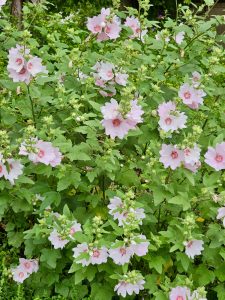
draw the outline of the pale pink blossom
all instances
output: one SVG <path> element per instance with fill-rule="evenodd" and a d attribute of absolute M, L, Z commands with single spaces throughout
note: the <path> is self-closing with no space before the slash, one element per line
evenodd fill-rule
<path fill-rule="evenodd" d="M 54 167 L 60 164 L 62 159 L 62 155 L 58 148 L 57 147 L 53 147 L 52 143 L 48 142 L 45 142 L 41 140 L 36 140 L 36 141 L 33 145 L 34 150 L 35 148 L 35 152 L 28 152 L 26 147 L 28 146 L 24 143 L 21 144 L 19 154 L 22 155 L 27 155 L 30 160 L 35 163 L 42 163 Z"/>
<path fill-rule="evenodd" d="M 143 37 L 146 35 L 147 31 L 148 30 L 141 30 L 141 28 L 139 20 L 133 16 L 129 17 L 127 17 L 125 22 L 124 25 L 130 28 L 133 32 L 132 36 L 131 34 L 130 37 L 131 39 L 136 38 L 141 39 L 143 42 Z"/>
<path fill-rule="evenodd" d="M 18 267 L 11 270 L 13 276 L 13 280 L 17 282 L 18 283 L 24 283 L 22 282 L 30 276 L 30 275 L 23 267 L 19 266 Z"/>
<path fill-rule="evenodd" d="M 199 161 L 193 164 L 189 164 L 184 162 L 184 167 L 194 173 L 196 173 L 201 166 L 201 162 Z"/>
<path fill-rule="evenodd" d="M 105 129 L 106 135 L 111 135 L 109 136 L 113 139 L 118 136 L 121 140 L 127 134 L 130 129 L 130 125 L 128 123 L 126 119 L 124 119 L 119 111 L 119 105 L 115 99 L 111 99 L 111 102 L 106 103 L 105 106 L 101 107 L 101 111 L 103 115 L 104 118 L 101 122 L 101 123 Z"/>
<path fill-rule="evenodd" d="M 13 79 L 14 82 L 24 82 L 28 85 L 30 83 L 31 79 L 39 73 L 47 73 L 46 67 L 42 65 L 42 61 L 41 59 L 37 57 L 33 57 L 29 54 L 30 50 L 25 48 L 24 46 L 16 45 L 16 47 L 9 50 L 8 61 L 7 69 L 9 73 L 9 77 Z M 27 62 L 24 56 L 28 54 L 30 58 Z"/>
<path fill-rule="evenodd" d="M 0 161 L 0 178 L 4 176 L 5 177 L 6 177 L 8 172 L 7 171 L 6 167 L 3 163 L 3 162 Z"/>
<path fill-rule="evenodd" d="M 131 129 L 135 129 L 135 128 L 138 123 L 142 123 L 143 121 L 142 114 L 143 116 L 144 112 L 141 107 L 137 104 L 137 100 L 133 100 L 130 102 L 131 108 L 131 110 L 127 113 L 126 118 L 129 125 Z"/>
<path fill-rule="evenodd" d="M 224 228 L 225 226 L 225 207 L 222 207 L 218 209 L 217 219 L 222 219 Z"/>
<path fill-rule="evenodd" d="M 161 129 L 162 129 L 166 132 L 171 131 L 171 132 L 175 131 L 179 129 L 182 129 L 186 127 L 187 115 L 186 117 L 185 113 L 177 111 L 176 109 L 176 105 L 174 102 L 170 101 L 169 102 L 165 102 L 159 105 L 158 109 L 158 113 L 160 117 L 160 119 L 158 123 Z"/>
<path fill-rule="evenodd" d="M 178 286 L 178 287 L 172 289 L 170 293 L 169 298 L 171 300 L 189 300 L 190 298 L 191 293 L 189 289 L 186 287 L 182 287 Z"/>
<path fill-rule="evenodd" d="M 39 268 L 38 264 L 38 260 L 36 259 L 28 259 L 20 258 L 19 260 L 20 264 L 20 268 L 21 266 L 25 271 L 26 269 L 26 272 L 30 274 L 34 272 L 36 273 L 37 272 Z"/>
<path fill-rule="evenodd" d="M 183 151 L 179 150 L 176 146 L 163 144 L 161 149 L 160 152 L 160 162 L 163 163 L 164 167 L 166 168 L 170 167 L 173 170 L 180 166 L 184 159 Z"/>
<path fill-rule="evenodd" d="M 191 241 L 184 242 L 185 248 L 185 252 L 188 257 L 193 259 L 196 255 L 200 255 L 202 250 L 204 249 L 203 246 L 204 242 L 201 240 L 189 240 Z"/>
<path fill-rule="evenodd" d="M 120 21 L 118 17 L 116 16 L 110 17 L 110 9 L 102 9 L 100 14 L 91 18 L 88 18 L 87 24 L 87 28 L 94 34 L 97 34 L 97 39 L 98 41 L 102 41 L 110 39 L 116 39 L 119 37 L 121 29 Z"/>
<path fill-rule="evenodd" d="M 200 84 L 201 78 L 201 74 L 199 72 L 195 71 L 192 73 L 192 77 L 191 80 L 192 78 L 192 83 L 195 88 L 197 88 Z"/>
<path fill-rule="evenodd" d="M 5 4 L 7 0 L 0 0 L 0 11 L 1 11 L 2 6 L 5 5 Z"/>
<path fill-rule="evenodd" d="M 125 86 L 126 86 L 129 75 L 125 73 L 116 73 L 115 76 L 115 82 L 120 85 Z"/>
<path fill-rule="evenodd" d="M 113 248 L 108 250 L 109 254 L 109 257 L 113 259 L 114 263 L 120 265 L 124 265 L 124 264 L 129 262 L 134 253 L 132 247 L 124 245 L 124 246 L 119 247 L 117 248 Z"/>
<path fill-rule="evenodd" d="M 48 73 L 45 66 L 42 65 L 42 59 L 38 57 L 34 56 L 36 57 L 31 58 L 27 63 L 27 69 L 30 74 L 34 77 L 35 76 L 39 73 Z"/>
<path fill-rule="evenodd" d="M 69 233 L 72 238 L 73 236 L 76 232 L 82 231 L 81 226 L 81 224 L 76 221 L 74 221 L 73 224 L 70 229 Z"/>
<path fill-rule="evenodd" d="M 107 261 L 108 255 L 108 251 L 106 247 L 103 247 L 99 248 L 93 248 L 92 252 L 91 250 L 90 258 L 91 264 L 99 264 L 106 263 Z"/>
<path fill-rule="evenodd" d="M 15 179 L 16 179 L 21 175 L 23 174 L 23 170 L 24 166 L 21 164 L 19 160 L 12 159 L 8 159 L 6 160 L 7 162 L 9 167 L 9 171 L 5 174 L 5 178 L 10 181 L 10 182 L 13 186 L 15 183 Z"/>
<path fill-rule="evenodd" d="M 140 242 L 136 242 L 134 238 L 131 242 L 130 248 L 132 249 L 133 253 L 137 255 L 138 256 L 143 256 L 147 254 L 148 252 L 148 248 L 150 243 L 147 240 L 145 235 L 140 235 L 135 238 L 137 238 L 141 240 Z"/>
<path fill-rule="evenodd" d="M 25 66 L 18 72 L 15 71 L 15 70 L 8 68 L 9 73 L 9 77 L 14 80 L 12 81 L 14 82 L 26 82 L 24 83 L 29 84 L 31 80 L 31 75 L 28 71 L 25 63 Z"/>
<path fill-rule="evenodd" d="M 182 31 L 176 34 L 174 40 L 175 38 L 175 42 L 179 45 L 183 42 L 185 33 L 186 32 Z"/>
<path fill-rule="evenodd" d="M 104 80 L 107 81 L 113 79 L 114 75 L 114 71 L 113 71 L 115 67 L 113 64 L 106 62 L 108 63 L 102 62 L 101 61 L 101 66 L 99 70 L 98 71 L 99 76 Z"/>
<path fill-rule="evenodd" d="M 184 152 L 184 160 L 186 164 L 190 164 L 193 165 L 198 162 L 199 162 L 200 157 L 200 153 L 201 151 L 198 145 L 196 143 L 193 148 L 188 148 L 190 147 L 185 148 L 183 152 Z"/>
<path fill-rule="evenodd" d="M 144 288 L 145 281 L 142 279 L 140 280 L 139 280 L 135 283 L 127 282 L 124 280 L 119 281 L 119 283 L 115 286 L 114 291 L 116 291 L 118 295 L 120 295 L 125 298 L 127 294 L 130 295 L 135 294 L 139 294 L 140 290 L 143 290 Z"/>
<path fill-rule="evenodd" d="M 62 238 L 62 237 L 55 228 L 50 234 L 48 238 L 48 239 L 51 243 L 53 245 L 54 249 L 63 249 L 68 242 L 69 244 L 69 240 Z"/>
<path fill-rule="evenodd" d="M 110 199 L 110 203 L 107 207 L 109 208 L 109 212 L 113 217 L 116 220 L 118 220 L 118 224 L 119 226 L 123 226 L 128 223 L 127 218 L 130 212 L 131 213 L 134 215 L 134 216 L 137 221 L 138 219 L 140 226 L 142 223 L 142 219 L 146 218 L 145 217 L 144 209 L 142 208 L 125 208 L 123 203 L 121 199 L 120 198 L 115 196 L 116 197 L 114 197 Z"/>
<path fill-rule="evenodd" d="M 217 171 L 225 169 L 225 142 L 223 142 L 221 143 L 216 145 L 215 148 L 211 147 L 208 147 L 208 150 L 205 155 L 205 162 L 212 167 Z"/>
<path fill-rule="evenodd" d="M 74 248 L 72 249 L 74 253 L 73 256 L 74 258 L 78 258 L 81 254 L 86 253 L 90 254 L 89 253 L 89 249 L 87 243 L 81 243 L 83 244 L 79 244 Z M 82 266 L 88 266 L 91 262 L 90 256 L 88 259 L 84 258 L 76 261 L 78 264 L 82 264 Z"/>
<path fill-rule="evenodd" d="M 186 83 L 181 86 L 179 91 L 178 93 L 179 97 L 183 100 L 183 103 L 187 105 L 191 108 L 194 109 L 198 109 L 199 105 L 202 105 L 204 100 L 203 99 L 204 96 L 206 95 L 204 91 L 202 90 L 197 89 L 193 86 L 192 86 L 187 83 Z"/>

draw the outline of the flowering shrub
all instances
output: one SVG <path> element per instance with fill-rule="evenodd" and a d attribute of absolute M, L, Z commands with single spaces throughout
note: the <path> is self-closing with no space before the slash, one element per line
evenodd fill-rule
<path fill-rule="evenodd" d="M 4 294 L 4 283 L 8 280 L 13 287 L 18 284 L 20 299 L 47 299 L 58 294 L 67 299 L 89 299 L 98 300 L 126 298 L 130 299 L 183 300 L 224 299 L 225 290 L 224 283 L 225 252 L 224 248 L 225 198 L 224 190 L 225 180 L 224 80 L 225 76 L 223 38 L 216 33 L 216 27 L 224 21 L 222 17 L 207 19 L 207 13 L 212 1 L 205 0 L 205 4 L 191 11 L 188 6 L 179 6 L 176 20 L 166 19 L 163 26 L 146 18 L 150 6 L 148 1 L 139 0 L 139 11 L 130 8 L 125 12 L 119 11 L 119 1 L 115 1 L 112 8 L 103 8 L 98 16 L 87 16 L 81 11 L 63 19 L 60 14 L 48 14 L 46 3 L 26 4 L 23 9 L 23 30 L 19 31 L 9 21 L 6 1 L 1 1 L 0 38 L 2 46 L 1 50 L 0 171 L 0 208 L 1 232 L 5 256 L 2 262 L 2 276 L 0 288 L 0 295 Z"/>

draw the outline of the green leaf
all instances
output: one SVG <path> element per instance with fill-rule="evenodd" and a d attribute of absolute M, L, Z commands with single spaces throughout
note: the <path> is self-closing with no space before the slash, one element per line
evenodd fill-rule
<path fill-rule="evenodd" d="M 61 256 L 60 250 L 56 249 L 49 249 L 45 248 L 41 250 L 41 254 L 42 252 L 40 259 L 41 262 L 45 262 L 49 267 L 53 269 L 56 268 L 57 260 L 62 257 Z"/>
<path fill-rule="evenodd" d="M 154 268 L 157 272 L 161 274 L 163 269 L 163 264 L 164 266 L 165 260 L 160 256 L 153 256 L 152 258 L 151 256 L 151 261 L 149 262 L 149 266 L 150 268 Z"/>

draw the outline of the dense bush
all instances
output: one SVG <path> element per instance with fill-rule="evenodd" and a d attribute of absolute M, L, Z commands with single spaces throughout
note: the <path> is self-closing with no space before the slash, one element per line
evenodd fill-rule
<path fill-rule="evenodd" d="M 96 300 L 117 299 L 125 295 L 126 299 L 186 300 L 215 299 L 224 300 L 225 288 L 225 257 L 224 244 L 225 196 L 224 192 L 225 176 L 224 81 L 225 77 L 223 37 L 216 34 L 216 27 L 225 21 L 222 17 L 208 19 L 208 11 L 214 1 L 208 0 L 194 12 L 187 6 L 179 6 L 175 20 L 166 18 L 161 28 L 158 22 L 147 20 L 149 5 L 147 0 L 139 1 L 139 9 L 130 8 L 126 13 L 119 10 L 120 2 L 115 0 L 112 9 L 102 9 L 96 17 L 88 18 L 92 13 L 81 8 L 66 17 L 58 13 L 49 13 L 45 1 L 34 5 L 28 2 L 23 9 L 23 30 L 17 30 L 15 21 L 10 22 L 8 6 L 0 0 L 2 6 L 0 24 L 1 28 L 0 129 L 0 203 L 1 265 L 0 298 L 7 299 L 90 299 Z"/>

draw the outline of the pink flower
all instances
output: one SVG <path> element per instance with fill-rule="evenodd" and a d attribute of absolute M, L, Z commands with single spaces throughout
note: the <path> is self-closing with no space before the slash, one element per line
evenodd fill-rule
<path fill-rule="evenodd" d="M 65 239 L 63 239 L 61 235 L 58 233 L 56 229 L 54 229 L 50 234 L 48 238 L 48 239 L 51 243 L 53 245 L 54 249 L 63 249 L 68 242 L 69 244 L 69 240 Z"/>
<path fill-rule="evenodd" d="M 125 22 L 124 25 L 130 28 L 133 32 L 133 33 L 130 37 L 131 39 L 136 38 L 141 39 L 143 42 L 143 37 L 146 35 L 147 31 L 148 30 L 145 30 L 141 31 L 141 28 L 139 20 L 133 16 L 129 17 L 127 17 Z"/>
<path fill-rule="evenodd" d="M 25 66 L 18 72 L 15 71 L 15 70 L 8 68 L 9 73 L 9 77 L 13 79 L 13 82 L 26 82 L 24 83 L 29 84 L 31 80 L 31 75 L 28 71 L 25 63 Z"/>
<path fill-rule="evenodd" d="M 28 157 L 32 162 L 37 163 L 42 163 L 54 167 L 60 164 L 62 159 L 62 155 L 58 148 L 52 146 L 52 143 L 48 142 L 45 142 L 41 140 L 36 140 L 36 141 L 33 145 L 35 152 L 31 152 L 29 153 L 26 148 L 28 146 L 24 143 L 21 144 L 19 154 L 22 155 L 28 155 Z"/>
<path fill-rule="evenodd" d="M 7 0 L 0 0 L 0 10 L 1 12 L 1 8 L 4 4 L 5 6 L 5 4 Z"/>
<path fill-rule="evenodd" d="M 107 261 L 108 255 L 108 251 L 106 247 L 101 247 L 103 248 L 98 249 L 100 248 L 93 248 L 92 252 L 90 256 L 91 264 L 99 264 L 106 263 Z"/>
<path fill-rule="evenodd" d="M 124 265 L 124 264 L 129 262 L 134 253 L 132 247 L 126 246 L 125 245 L 118 248 L 113 248 L 108 250 L 109 254 L 109 257 L 113 259 L 114 263 L 120 265 Z"/>
<path fill-rule="evenodd" d="M 19 259 L 20 265 L 20 267 L 24 269 L 25 271 L 26 269 L 26 272 L 30 274 L 34 272 L 37 272 L 39 267 L 38 264 L 38 260 L 34 259 L 27 259 L 21 258 Z"/>
<path fill-rule="evenodd" d="M 27 69 L 29 73 L 33 76 L 35 76 L 39 73 L 48 73 L 45 66 L 42 65 L 42 59 L 39 59 L 41 58 L 34 56 L 36 57 L 31 58 L 27 63 Z"/>
<path fill-rule="evenodd" d="M 225 142 L 221 142 L 223 143 L 217 144 L 215 148 L 209 147 L 208 146 L 208 150 L 205 155 L 205 162 L 212 167 L 217 171 L 224 169 L 225 169 Z"/>
<path fill-rule="evenodd" d="M 185 32 L 182 31 L 176 34 L 174 40 L 175 38 L 175 42 L 179 45 L 183 42 L 184 38 Z"/>
<path fill-rule="evenodd" d="M 193 164 L 189 164 L 184 162 L 184 167 L 194 173 L 198 172 L 197 171 L 201 166 L 201 162 L 199 161 Z"/>
<path fill-rule="evenodd" d="M 73 235 L 77 232 L 82 231 L 81 226 L 81 224 L 76 221 L 74 221 L 73 224 L 70 229 L 70 236 L 73 237 Z"/>
<path fill-rule="evenodd" d="M 10 182 L 13 186 L 15 183 L 15 181 L 14 180 L 18 178 L 21 174 L 22 176 L 24 166 L 21 164 L 19 160 L 11 159 L 7 159 L 7 162 L 9 166 L 9 171 L 5 174 L 5 178 L 10 181 Z"/>
<path fill-rule="evenodd" d="M 12 272 L 14 282 L 15 281 L 19 283 L 24 283 L 22 282 L 30 276 L 30 275 L 23 267 L 19 266 L 18 267 L 11 270 Z"/>
<path fill-rule="evenodd" d="M 186 287 L 182 287 L 178 286 L 178 287 L 172 289 L 170 293 L 169 298 L 171 300 L 186 300 L 190 299 L 190 290 Z"/>
<path fill-rule="evenodd" d="M 72 249 L 74 253 L 73 256 L 74 258 L 78 258 L 81 254 L 85 253 L 89 253 L 89 249 L 87 243 L 81 243 L 83 244 L 79 244 L 74 248 Z M 88 266 L 91 262 L 91 258 L 88 259 L 84 258 L 76 261 L 78 264 L 82 264 L 82 266 Z"/>
<path fill-rule="evenodd" d="M 137 221 L 138 219 L 140 226 L 142 223 L 142 219 L 146 218 L 145 217 L 144 209 L 140 208 L 136 208 L 134 209 L 130 207 L 129 208 L 125 208 L 123 203 L 121 199 L 120 198 L 115 196 L 116 197 L 114 197 L 110 199 L 110 203 L 107 207 L 109 208 L 109 212 L 113 217 L 116 221 L 117 218 L 118 222 L 119 227 L 120 226 L 125 226 L 123 225 L 127 224 L 127 218 L 129 213 L 132 213 L 135 217 Z"/>
<path fill-rule="evenodd" d="M 131 109 L 126 116 L 127 121 L 131 129 L 135 129 L 136 125 L 143 122 L 142 116 L 144 113 L 144 112 L 141 107 L 137 104 L 137 100 L 133 100 L 129 103 L 131 104 Z"/>
<path fill-rule="evenodd" d="M 166 132 L 171 131 L 171 132 L 175 131 L 179 129 L 182 129 L 186 127 L 186 123 L 187 117 L 183 112 L 180 112 L 176 110 L 176 105 L 174 102 L 170 101 L 169 102 L 165 102 L 159 105 L 158 109 L 158 113 L 160 117 L 160 119 L 158 123 L 161 128 L 162 129 Z"/>
<path fill-rule="evenodd" d="M 218 209 L 217 219 L 223 219 L 223 225 L 225 228 L 225 207 L 222 207 Z"/>
<path fill-rule="evenodd" d="M 204 249 L 203 246 L 204 242 L 201 240 L 189 240 L 191 241 L 184 242 L 185 247 L 185 251 L 186 255 L 190 258 L 194 258 L 196 255 L 200 255 L 202 250 Z"/>
<path fill-rule="evenodd" d="M 182 165 L 180 164 L 183 162 L 184 158 L 183 152 L 176 147 L 177 146 L 163 144 L 161 149 L 160 154 L 161 156 L 159 161 L 162 163 L 163 163 L 164 167 L 166 168 L 170 167 L 173 170 Z"/>
<path fill-rule="evenodd" d="M 140 280 L 139 280 L 135 283 L 126 282 L 125 280 L 120 280 L 118 284 L 115 286 L 114 291 L 116 291 L 118 295 L 120 295 L 125 298 L 127 294 L 130 295 L 134 294 L 132 293 L 139 294 L 140 290 L 143 290 L 144 288 L 145 281 L 142 279 Z"/>
<path fill-rule="evenodd" d="M 115 99 L 111 99 L 111 102 L 106 103 L 105 106 L 101 107 L 101 111 L 104 117 L 104 118 L 101 122 L 101 123 L 105 129 L 106 135 L 109 135 L 113 140 L 115 137 L 119 137 L 121 139 L 127 134 L 130 128 L 128 122 L 124 119 L 119 111 L 119 105 Z"/>
<path fill-rule="evenodd" d="M 198 162 L 199 162 L 200 157 L 200 153 L 201 151 L 198 145 L 196 143 L 193 148 L 188 148 L 190 147 L 185 148 L 183 152 L 184 152 L 184 160 L 186 164 L 190 164 L 193 165 Z"/>
<path fill-rule="evenodd" d="M 24 56 L 29 54 L 30 50 L 25 48 L 24 46 L 16 45 L 16 48 L 12 48 L 9 50 L 9 54 L 8 56 L 9 60 L 8 62 L 7 69 L 9 73 L 9 77 L 13 79 L 14 82 L 24 82 L 28 85 L 30 83 L 31 79 L 39 73 L 47 73 L 46 66 L 45 68 L 42 64 L 42 60 L 39 58 L 30 56 L 30 60 L 27 62 Z"/>
<path fill-rule="evenodd" d="M 120 25 L 120 21 L 117 16 L 110 17 L 110 9 L 102 9 L 100 14 L 91 18 L 88 18 L 87 27 L 93 34 L 97 34 L 97 39 L 98 41 L 102 41 L 110 39 L 117 39 L 119 36 L 121 29 Z"/>
<path fill-rule="evenodd" d="M 120 85 L 125 86 L 126 86 L 129 75 L 124 73 L 116 73 L 115 78 L 115 82 Z"/>
<path fill-rule="evenodd" d="M 0 178 L 4 176 L 5 177 L 6 177 L 8 172 L 7 171 L 6 167 L 3 163 L 3 162 L 0 161 Z"/>
<path fill-rule="evenodd" d="M 201 74 L 199 72 L 195 71 L 192 73 L 192 77 L 191 80 L 192 78 L 192 83 L 195 88 L 197 88 L 200 84 L 201 78 Z"/>
<path fill-rule="evenodd" d="M 101 66 L 99 70 L 98 71 L 99 76 L 104 80 L 107 81 L 113 79 L 114 75 L 114 71 L 112 70 L 116 67 L 112 64 L 107 62 L 108 63 L 101 62 Z"/>
<path fill-rule="evenodd" d="M 202 106 L 203 102 L 203 97 L 206 95 L 203 90 L 199 90 L 194 88 L 194 87 L 189 85 L 189 84 L 186 83 L 181 86 L 178 94 L 181 99 L 182 99 L 184 104 L 188 105 L 190 108 L 194 109 L 198 109 L 198 108 L 201 103 Z"/>
<path fill-rule="evenodd" d="M 141 235 L 137 236 L 137 238 L 143 240 L 140 242 L 136 242 L 134 238 L 131 242 L 130 248 L 132 249 L 133 253 L 137 255 L 138 256 L 143 256 L 147 254 L 149 245 L 150 244 L 149 241 L 146 240 L 146 236 L 144 235 Z"/>

